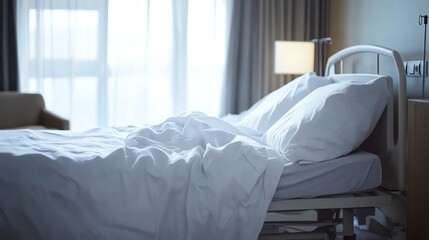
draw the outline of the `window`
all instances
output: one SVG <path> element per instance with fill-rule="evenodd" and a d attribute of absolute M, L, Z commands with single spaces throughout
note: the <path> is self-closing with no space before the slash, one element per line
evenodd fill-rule
<path fill-rule="evenodd" d="M 100 93 L 100 89 L 106 89 L 106 76 L 102 70 L 106 68 L 105 54 L 107 29 L 106 12 L 106 1 L 82 1 L 70 6 L 71 1 L 60 0 L 52 1 L 44 1 L 21 1 L 18 6 L 18 22 L 20 37 L 19 47 L 20 51 L 20 82 L 22 91 L 35 92 L 41 92 L 44 96 L 47 106 L 58 114 L 70 118 L 72 127 L 80 129 L 87 129 L 102 124 L 103 114 L 101 107 L 106 101 Z"/>
<path fill-rule="evenodd" d="M 211 115 L 219 115 L 221 102 L 226 53 L 226 46 L 228 27 L 227 0 L 191 0 L 186 3 L 170 0 L 73 0 L 45 0 L 33 1 L 23 0 L 18 3 L 18 19 L 21 90 L 29 92 L 39 92 L 44 95 L 47 106 L 56 113 L 70 119 L 72 130 L 82 130 L 99 126 L 113 126 L 155 124 L 170 116 L 189 110 L 201 111 Z"/>

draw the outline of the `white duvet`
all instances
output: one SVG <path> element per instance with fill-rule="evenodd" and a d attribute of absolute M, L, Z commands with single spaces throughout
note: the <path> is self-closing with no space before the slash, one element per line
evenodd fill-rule
<path fill-rule="evenodd" d="M 237 129 L 224 121 L 197 113 L 191 113 L 171 118 L 159 125 L 145 128 L 101 128 L 82 133 L 75 132 L 14 130 L 0 132 L 0 238 L 25 239 L 256 239 L 264 221 L 266 211 L 275 191 L 285 160 L 273 150 L 247 137 Z"/>

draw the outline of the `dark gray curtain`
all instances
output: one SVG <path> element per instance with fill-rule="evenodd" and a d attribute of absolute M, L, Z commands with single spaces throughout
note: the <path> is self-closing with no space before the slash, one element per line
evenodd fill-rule
<path fill-rule="evenodd" d="M 0 91 L 18 91 L 18 60 L 17 47 L 16 14 L 16 0 L 0 0 L 0 43 L 1 47 L 0 52 Z"/>
<path fill-rule="evenodd" d="M 226 75 L 226 96 L 225 113 L 238 113 L 249 108 L 253 104 L 267 94 L 293 79 L 295 76 L 274 75 L 274 41 L 279 40 L 308 41 L 315 38 L 327 37 L 328 31 L 328 20 L 329 0 L 235 0 L 232 13 L 232 18 Z"/>

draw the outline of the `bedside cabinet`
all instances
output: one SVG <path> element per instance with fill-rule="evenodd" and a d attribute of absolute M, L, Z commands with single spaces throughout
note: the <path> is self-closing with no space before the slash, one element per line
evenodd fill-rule
<path fill-rule="evenodd" d="M 428 222 L 429 224 L 429 99 L 421 100 L 408 100 L 407 137 L 407 223 L 407 239 L 417 240 L 422 239 L 429 239 Z"/>

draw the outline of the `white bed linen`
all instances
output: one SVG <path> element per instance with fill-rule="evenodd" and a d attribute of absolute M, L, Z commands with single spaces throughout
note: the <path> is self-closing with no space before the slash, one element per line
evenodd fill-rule
<path fill-rule="evenodd" d="M 306 198 L 312 198 L 327 195 L 341 194 L 365 191 L 378 187 L 381 183 L 382 177 L 381 163 L 377 155 L 360 150 L 356 150 L 348 155 L 335 159 L 323 162 L 309 164 L 289 163 L 285 164 L 274 198 L 278 200 L 283 199 Z"/>
<path fill-rule="evenodd" d="M 278 153 L 242 135 L 236 135 L 239 131 L 225 122 L 199 114 L 194 113 L 168 119 L 160 125 L 137 130 L 133 128 L 101 128 L 82 133 L 54 131 L 38 131 L 20 130 L 0 131 L 0 238 L 27 239 L 256 239 L 260 230 L 283 168 L 284 160 Z"/>
<path fill-rule="evenodd" d="M 262 139 L 266 144 L 282 153 L 290 160 L 297 161 L 320 162 L 340 157 L 348 154 L 360 146 L 371 133 L 378 121 L 389 99 L 388 78 L 374 75 L 371 80 L 364 82 L 346 80 L 317 88 L 295 105 L 279 120 L 265 132 Z"/>

